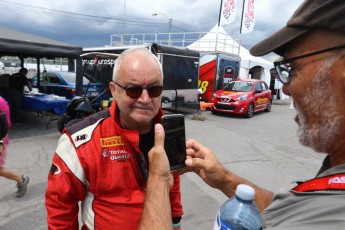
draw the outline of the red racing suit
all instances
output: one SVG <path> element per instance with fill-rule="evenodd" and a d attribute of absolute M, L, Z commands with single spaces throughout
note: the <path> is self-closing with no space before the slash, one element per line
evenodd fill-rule
<path fill-rule="evenodd" d="M 47 220 L 49 229 L 79 229 L 78 219 L 79 207 L 78 202 L 81 201 L 81 215 L 84 229 L 137 229 L 143 209 L 147 174 L 147 163 L 139 148 L 139 135 L 138 131 L 122 129 L 119 124 L 119 116 L 115 100 L 110 108 L 90 116 L 82 121 L 64 131 L 59 140 L 57 148 L 53 158 L 52 167 L 48 176 L 48 184 L 45 196 L 45 203 L 47 211 Z M 174 185 L 170 192 L 170 197 L 172 217 L 181 217 L 183 213 L 181 202 L 180 185 L 180 178 L 178 174 L 174 174 Z M 161 121 L 162 109 L 153 120 L 157 123 Z"/>

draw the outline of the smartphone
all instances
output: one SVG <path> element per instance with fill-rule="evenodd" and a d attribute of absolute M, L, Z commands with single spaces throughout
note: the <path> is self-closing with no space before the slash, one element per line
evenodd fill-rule
<path fill-rule="evenodd" d="M 175 171 L 186 167 L 185 163 L 186 157 L 186 146 L 185 129 L 184 114 L 170 114 L 162 116 L 162 123 L 165 132 L 165 136 L 164 147 L 169 160 L 170 166 L 170 171 Z"/>

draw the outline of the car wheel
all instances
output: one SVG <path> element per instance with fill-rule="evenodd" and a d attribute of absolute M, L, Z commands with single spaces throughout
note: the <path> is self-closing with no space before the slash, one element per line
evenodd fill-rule
<path fill-rule="evenodd" d="M 251 103 L 248 108 L 248 110 L 246 116 L 247 118 L 251 118 L 253 116 L 254 112 L 254 105 Z"/>
<path fill-rule="evenodd" d="M 272 104 L 272 100 L 269 100 L 268 104 L 267 102 L 267 108 L 263 111 L 267 112 L 270 112 L 271 110 Z"/>

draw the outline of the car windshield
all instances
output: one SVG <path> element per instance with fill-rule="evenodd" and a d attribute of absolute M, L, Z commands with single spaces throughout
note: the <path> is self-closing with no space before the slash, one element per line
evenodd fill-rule
<path fill-rule="evenodd" d="M 76 73 L 64 73 L 62 74 L 65 80 L 70 83 L 74 83 L 75 85 L 76 81 Z M 89 80 L 85 77 L 83 77 L 83 84 L 88 84 L 89 82 Z"/>
<path fill-rule="evenodd" d="M 233 81 L 224 86 L 224 90 L 227 91 L 233 91 L 244 92 L 248 92 L 252 91 L 254 85 L 253 82 L 235 81 Z"/>
<path fill-rule="evenodd" d="M 62 72 L 64 73 L 60 73 L 65 80 L 66 81 L 71 84 L 76 84 L 76 73 L 72 72 Z M 46 77 L 50 78 L 55 77 L 56 79 L 56 74 L 51 72 L 48 72 L 48 76 Z M 41 82 L 44 82 L 45 77 L 44 77 L 46 73 L 44 73 L 42 72 L 40 76 Z M 83 77 L 83 84 L 88 84 L 89 82 L 89 80 L 85 77 Z M 37 75 L 30 80 L 33 81 L 36 85 L 37 81 Z M 47 81 L 51 82 L 52 81 L 46 80 Z M 60 80 L 57 81 L 60 82 Z M 58 83 L 56 82 L 55 82 L 53 83 Z"/>

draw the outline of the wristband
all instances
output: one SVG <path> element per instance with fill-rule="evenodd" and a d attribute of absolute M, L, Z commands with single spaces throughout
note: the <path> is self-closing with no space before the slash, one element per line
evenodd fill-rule
<path fill-rule="evenodd" d="M 174 228 L 176 228 L 180 226 L 180 223 L 174 223 L 172 224 Z"/>

